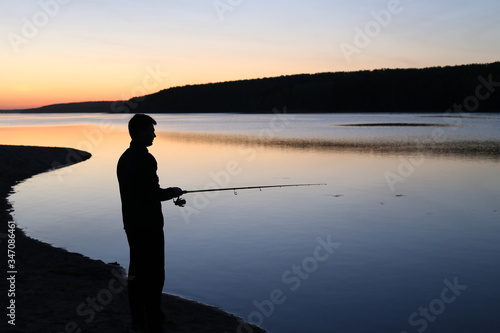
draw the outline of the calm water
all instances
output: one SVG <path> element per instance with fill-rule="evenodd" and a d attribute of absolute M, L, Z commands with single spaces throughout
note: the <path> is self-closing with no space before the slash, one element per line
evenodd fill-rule
<path fill-rule="evenodd" d="M 164 203 L 167 277 L 164 291 L 221 307 L 273 332 L 499 332 L 500 291 L 497 286 L 500 276 L 500 169 L 498 152 L 469 152 L 470 142 L 483 146 L 500 143 L 500 116 L 475 114 L 472 118 L 443 117 L 439 115 L 210 115 L 157 115 L 157 138 L 150 150 L 158 159 L 161 186 L 179 186 L 185 189 L 299 183 L 328 183 L 320 187 L 287 188 L 185 195 L 189 205 L 179 209 L 170 201 Z M 128 249 L 122 226 L 115 168 L 118 157 L 129 145 L 125 126 L 130 116 L 108 115 L 1 115 L 0 143 L 74 147 L 92 152 L 93 157 L 84 163 L 36 176 L 18 186 L 10 199 L 14 205 L 16 222 L 30 235 L 61 247 L 106 261 L 128 266 Z M 445 150 L 425 152 L 438 144 L 464 146 L 468 147 L 450 153 Z M 387 123 L 408 124 L 413 126 L 367 126 Z M 418 149 L 397 150 L 410 142 Z"/>

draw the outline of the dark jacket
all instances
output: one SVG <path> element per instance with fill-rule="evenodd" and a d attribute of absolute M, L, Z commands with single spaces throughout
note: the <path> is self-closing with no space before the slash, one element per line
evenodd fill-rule
<path fill-rule="evenodd" d="M 168 200 L 173 198 L 172 190 L 160 188 L 159 181 L 157 174 L 157 163 L 155 158 L 149 153 L 147 148 L 132 141 L 129 148 L 123 153 L 118 162 L 117 169 L 117 175 L 119 184 L 122 207 L 122 212 L 124 227 L 126 231 L 141 229 L 162 229 L 164 224 L 161 205 L 161 201 Z"/>

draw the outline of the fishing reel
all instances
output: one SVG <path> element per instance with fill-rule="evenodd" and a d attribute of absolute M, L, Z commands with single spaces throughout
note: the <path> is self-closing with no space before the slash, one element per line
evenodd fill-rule
<path fill-rule="evenodd" d="M 177 198 L 173 200 L 173 201 L 175 205 L 180 207 L 184 207 L 186 203 L 186 200 L 185 199 L 181 197 L 177 197 Z"/>

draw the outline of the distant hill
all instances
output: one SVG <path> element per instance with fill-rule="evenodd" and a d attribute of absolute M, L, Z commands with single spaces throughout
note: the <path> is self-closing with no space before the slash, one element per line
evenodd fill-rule
<path fill-rule="evenodd" d="M 18 110 L 1 110 L 4 112 L 11 112 L 34 113 L 110 113 L 112 102 L 108 102 L 105 101 L 101 102 L 89 102 L 71 103 L 57 104 L 49 105 L 37 108 Z"/>
<path fill-rule="evenodd" d="M 466 104 L 470 110 L 482 112 L 500 112 L 500 62 L 487 64 L 477 64 L 417 69 L 384 69 L 368 71 L 307 74 L 186 86 L 169 88 L 153 94 L 120 102 L 103 102 L 60 104 L 24 111 L 35 112 L 90 112 L 155 113 L 270 113 L 274 108 L 281 109 L 286 106 L 288 112 L 318 113 L 331 112 L 443 112 L 457 105 Z"/>

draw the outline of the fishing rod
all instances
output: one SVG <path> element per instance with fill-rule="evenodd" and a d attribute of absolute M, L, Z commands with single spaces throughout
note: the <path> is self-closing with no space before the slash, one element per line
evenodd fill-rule
<path fill-rule="evenodd" d="M 291 184 L 269 185 L 256 186 L 238 187 L 231 187 L 225 188 L 207 189 L 185 190 L 183 192 L 184 194 L 193 193 L 209 192 L 222 191 L 234 191 L 234 194 L 237 195 L 237 190 L 259 189 L 261 190 L 264 188 L 274 188 L 291 187 L 314 186 L 324 186 L 328 184 L 324 183 L 318 183 L 316 184 Z M 176 198 L 173 203 L 178 206 L 182 207 L 186 204 L 186 200 L 180 197 Z"/>

